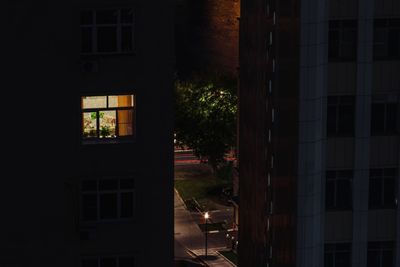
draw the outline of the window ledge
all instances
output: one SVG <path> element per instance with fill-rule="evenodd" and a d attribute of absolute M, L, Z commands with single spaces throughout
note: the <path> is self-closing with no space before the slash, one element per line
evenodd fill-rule
<path fill-rule="evenodd" d="M 97 139 L 86 139 L 82 140 L 82 145 L 97 145 L 114 144 L 130 144 L 134 143 L 134 139 L 120 138 L 103 138 L 99 139 L 95 138 Z"/>

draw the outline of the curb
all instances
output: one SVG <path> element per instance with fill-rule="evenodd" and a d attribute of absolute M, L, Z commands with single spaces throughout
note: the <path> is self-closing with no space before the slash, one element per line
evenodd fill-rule
<path fill-rule="evenodd" d="M 210 265 L 209 265 L 200 257 L 192 251 L 189 249 L 187 249 L 187 251 L 190 255 L 198 260 L 203 264 L 206 266 L 210 267 Z"/>
<path fill-rule="evenodd" d="M 175 193 L 176 191 L 178 198 L 179 196 L 180 201 L 182 202 L 185 209 L 188 210 L 188 209 L 184 201 L 175 187 L 174 188 Z"/>
<path fill-rule="evenodd" d="M 231 266 L 236 267 L 238 266 L 235 264 L 227 258 L 220 253 L 219 251 L 215 251 L 218 255 L 227 261 Z"/>

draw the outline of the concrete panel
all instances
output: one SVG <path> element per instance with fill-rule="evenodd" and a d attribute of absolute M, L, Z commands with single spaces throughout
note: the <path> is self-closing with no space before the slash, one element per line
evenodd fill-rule
<path fill-rule="evenodd" d="M 356 86 L 357 68 L 356 63 L 352 62 L 335 62 L 333 63 L 329 63 L 328 68 L 328 94 L 331 95 L 350 94 L 354 94 L 356 90 Z"/>
<path fill-rule="evenodd" d="M 327 151 L 326 164 L 327 168 L 336 169 L 340 168 L 341 169 L 352 169 L 354 166 L 354 138 L 328 138 L 327 141 Z"/>
<path fill-rule="evenodd" d="M 391 210 L 370 210 L 368 214 L 368 241 L 392 240 L 395 238 L 396 230 L 396 210 L 395 209 Z"/>
<path fill-rule="evenodd" d="M 370 140 L 370 166 L 373 167 L 394 166 L 398 164 L 399 156 L 398 152 L 399 150 L 399 136 L 372 136 Z"/>
<path fill-rule="evenodd" d="M 327 212 L 325 215 L 325 242 L 346 242 L 352 239 L 353 223 L 353 217 L 351 211 L 339 211 L 337 212 Z"/>

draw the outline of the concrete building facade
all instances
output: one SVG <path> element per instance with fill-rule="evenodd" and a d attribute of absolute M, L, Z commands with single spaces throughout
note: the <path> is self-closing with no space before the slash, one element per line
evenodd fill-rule
<path fill-rule="evenodd" d="M 172 90 L 174 66 L 173 25 L 174 2 L 170 1 L 88 1 L 17 1 L 5 4 L 7 16 L 5 43 L 7 47 L 3 62 L 6 67 L 5 84 L 9 84 L 4 99 L 20 99 L 13 104 L 8 101 L 13 111 L 5 120 L 13 131 L 9 140 L 11 147 L 4 150 L 6 157 L 5 172 L 10 174 L 7 179 L 2 179 L 0 190 L 2 216 L 0 235 L 0 266 L 79 266 L 84 267 L 173 266 L 173 107 Z"/>
<path fill-rule="evenodd" d="M 240 24 L 240 57 L 239 194 L 240 198 L 239 229 L 239 266 L 351 266 L 355 267 L 374 266 L 396 266 L 400 265 L 399 226 L 399 188 L 400 150 L 399 144 L 400 48 L 400 6 L 398 1 L 328 1 L 301 0 L 283 1 L 242 1 Z"/>

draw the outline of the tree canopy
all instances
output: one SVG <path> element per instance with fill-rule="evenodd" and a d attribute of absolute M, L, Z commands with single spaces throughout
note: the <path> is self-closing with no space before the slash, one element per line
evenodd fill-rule
<path fill-rule="evenodd" d="M 175 132 L 177 141 L 179 145 L 183 145 L 191 148 L 196 156 L 203 160 L 207 161 L 215 171 L 225 160 L 225 154 L 236 144 L 236 115 L 237 107 L 236 84 L 235 80 L 220 76 L 213 75 L 206 78 L 198 76 L 185 80 L 176 80 L 175 85 Z"/>

